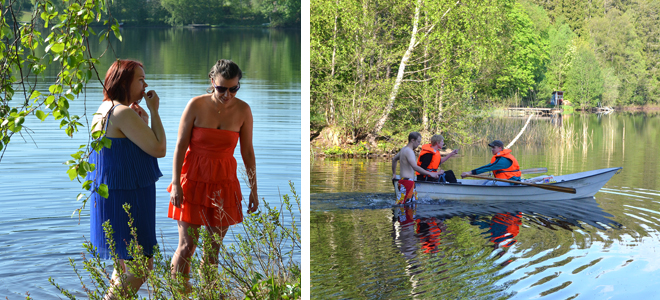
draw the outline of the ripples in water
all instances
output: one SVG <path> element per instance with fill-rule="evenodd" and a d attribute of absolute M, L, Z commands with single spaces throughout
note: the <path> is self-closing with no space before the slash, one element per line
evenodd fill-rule
<path fill-rule="evenodd" d="M 655 250 L 659 248 L 660 192 L 643 188 L 604 188 L 597 197 L 563 201 L 493 202 L 426 201 L 413 206 L 392 206 L 393 194 L 337 193 L 311 195 L 311 293 L 314 298 L 355 298 L 378 299 L 386 298 L 455 299 L 521 299 L 536 298 L 559 299 L 619 299 L 632 293 L 646 299 L 653 296 L 651 286 L 660 274 L 660 264 L 655 261 Z"/>

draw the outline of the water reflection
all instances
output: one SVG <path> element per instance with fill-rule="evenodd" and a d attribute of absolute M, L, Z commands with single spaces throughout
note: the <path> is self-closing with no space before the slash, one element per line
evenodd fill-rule
<path fill-rule="evenodd" d="M 322 298 L 332 291 L 338 292 L 339 298 L 356 296 L 347 286 L 356 285 L 364 298 L 380 298 L 378 294 L 362 293 L 379 282 L 378 273 L 394 285 L 373 289 L 395 297 L 446 298 L 477 299 L 495 297 L 511 298 L 515 295 L 508 286 L 542 274 L 541 265 L 551 262 L 554 267 L 560 267 L 573 260 L 579 260 L 572 251 L 576 249 L 590 249 L 600 235 L 616 236 L 623 233 L 611 233 L 623 227 L 600 207 L 594 197 L 562 201 L 510 202 L 481 202 L 439 201 L 434 203 L 392 207 L 392 194 L 318 194 L 312 196 L 312 274 L 312 294 Z M 383 231 L 387 231 L 394 252 L 390 252 L 383 243 Z M 328 276 L 339 276 L 345 280 L 325 282 L 319 279 Z M 389 215 L 389 229 L 383 230 L 383 215 L 387 211 Z M 530 284 L 537 286 L 554 278 L 543 277 Z M 558 264 L 552 260 L 567 254 L 569 259 Z M 570 271 L 576 273 L 586 268 L 584 263 Z M 589 261 L 588 266 L 598 265 L 598 261 Z M 373 274 L 368 277 L 358 277 L 363 273 Z M 327 245 L 322 251 L 318 243 Z"/>

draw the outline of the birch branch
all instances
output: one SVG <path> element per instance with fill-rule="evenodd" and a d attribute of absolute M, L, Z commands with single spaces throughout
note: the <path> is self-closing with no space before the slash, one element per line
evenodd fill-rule
<path fill-rule="evenodd" d="M 526 123 L 519 133 L 505 148 L 506 149 L 510 148 L 518 139 L 522 134 L 524 132 L 530 121 L 535 114 L 531 114 Z"/>

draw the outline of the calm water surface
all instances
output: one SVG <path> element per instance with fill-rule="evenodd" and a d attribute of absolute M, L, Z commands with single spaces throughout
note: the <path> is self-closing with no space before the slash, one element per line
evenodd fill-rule
<path fill-rule="evenodd" d="M 188 100 L 194 96 L 205 93 L 208 72 L 217 59 L 226 58 L 234 60 L 244 72 L 238 97 L 250 104 L 254 118 L 254 145 L 257 163 L 259 196 L 272 204 L 279 203 L 279 194 L 289 193 L 289 179 L 300 189 L 300 111 L 301 99 L 300 70 L 300 31 L 285 31 L 253 29 L 213 30 L 163 29 L 126 29 L 122 31 L 124 42 L 114 44 L 118 57 L 137 59 L 145 64 L 146 78 L 149 88 L 158 92 L 160 99 L 160 113 L 167 136 L 167 156 L 158 160 L 163 175 L 157 183 L 156 228 L 165 241 L 158 240 L 162 250 L 170 256 L 176 247 L 178 237 L 175 221 L 167 218 L 169 195 L 165 189 L 171 180 L 172 158 L 180 116 Z M 81 203 L 75 201 L 76 195 L 82 191 L 79 183 L 68 179 L 64 163 L 87 139 L 87 132 L 79 132 L 71 140 L 57 127 L 58 123 L 50 117 L 44 122 L 32 117 L 24 123 L 30 134 L 24 133 L 22 138 L 15 135 L 0 164 L 0 198 L 4 206 L 0 219 L 0 299 L 24 299 L 27 290 L 34 299 L 64 299 L 46 279 L 52 276 L 61 287 L 74 291 L 75 296 L 83 297 L 81 286 L 68 262 L 68 258 L 74 258 L 81 270 L 80 255 L 83 241 L 89 236 L 89 209 L 84 210 L 80 219 L 70 216 Z M 87 90 L 86 106 L 82 98 L 72 102 L 70 112 L 80 115 L 86 112 L 90 122 L 103 96 L 98 84 L 93 84 Z M 105 71 L 115 58 L 106 56 L 98 68 Z M 230 230 L 224 243 L 233 243 L 236 232 Z M 234 154 L 241 169 L 242 165 L 239 143 Z M 242 181 L 243 195 L 250 195 L 246 185 Z M 296 210 L 294 216 L 300 221 L 300 212 Z"/>
<path fill-rule="evenodd" d="M 607 116 L 572 116 L 563 120 L 563 134 L 540 144 L 518 143 L 511 148 L 523 168 L 547 167 L 550 174 L 565 174 L 609 167 L 623 167 L 622 172 L 614 176 L 594 198 L 526 203 L 514 202 L 470 202 L 422 200 L 420 204 L 408 208 L 392 206 L 391 161 L 383 159 L 311 159 L 311 295 L 317 299 L 400 299 L 407 298 L 430 299 L 658 299 L 657 283 L 660 279 L 660 142 L 660 116 L 615 114 Z M 461 155 L 450 159 L 443 167 L 459 174 L 487 163 L 492 155 L 486 146 L 460 149 Z M 532 122 L 529 129 L 554 127 L 550 120 Z M 521 128 L 525 120 L 500 120 L 505 126 Z"/>

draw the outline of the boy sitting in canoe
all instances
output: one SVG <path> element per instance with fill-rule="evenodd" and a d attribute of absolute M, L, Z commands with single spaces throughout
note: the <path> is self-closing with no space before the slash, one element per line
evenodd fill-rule
<path fill-rule="evenodd" d="M 398 182 L 398 188 L 401 194 L 401 195 L 395 204 L 404 204 L 416 201 L 416 196 L 414 178 L 415 171 L 433 178 L 438 178 L 438 176 L 444 173 L 444 171 L 432 172 L 425 170 L 416 164 L 416 159 L 414 150 L 421 144 L 421 134 L 417 132 L 411 132 L 408 137 L 408 144 L 399 151 L 392 160 L 392 170 L 393 178 L 396 178 L 396 173 L 397 161 L 401 160 L 400 173 L 400 179 Z"/>
<path fill-rule="evenodd" d="M 453 156 L 457 154 L 458 150 L 454 150 L 444 157 L 442 157 L 440 151 L 444 145 L 444 136 L 437 134 L 432 136 L 430 144 L 426 144 L 422 146 L 419 157 L 417 161 L 417 165 L 428 171 L 436 172 L 440 169 L 440 165 Z M 417 181 L 435 181 L 455 183 L 457 182 L 453 171 L 448 170 L 439 176 L 437 180 L 425 175 L 416 172 L 417 177 Z"/>
<path fill-rule="evenodd" d="M 493 156 L 490 163 L 469 172 L 463 172 L 460 177 L 464 178 L 470 175 L 475 175 L 491 171 L 493 172 L 495 178 L 517 181 L 521 181 L 521 171 L 518 162 L 512 154 L 510 149 L 503 149 L 504 145 L 502 141 L 496 140 L 487 145 L 492 148 L 491 149 Z M 512 185 L 511 183 L 501 182 L 496 182 L 497 185 Z"/>

